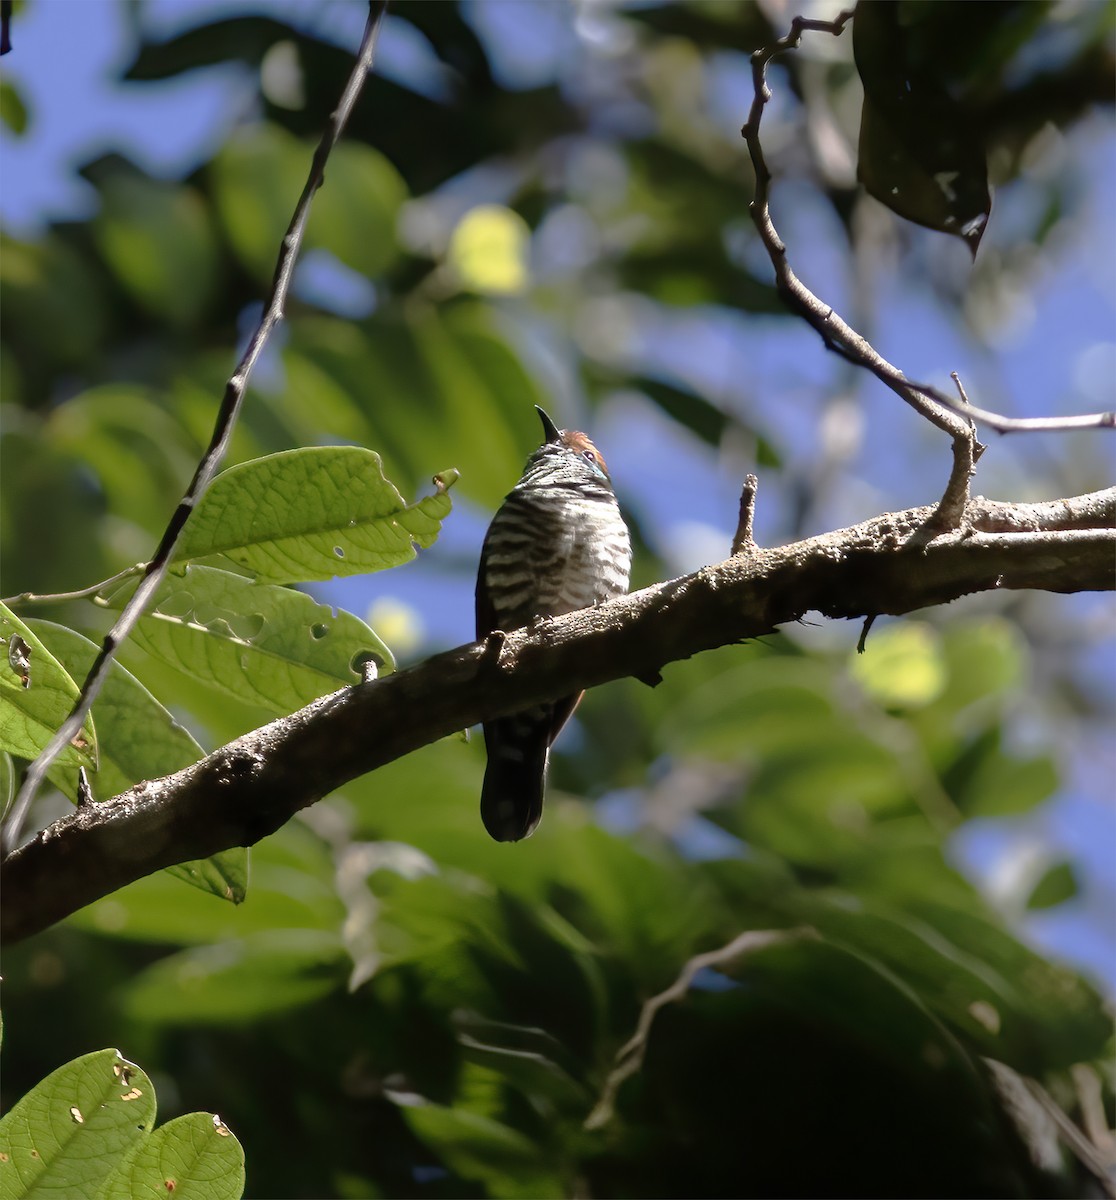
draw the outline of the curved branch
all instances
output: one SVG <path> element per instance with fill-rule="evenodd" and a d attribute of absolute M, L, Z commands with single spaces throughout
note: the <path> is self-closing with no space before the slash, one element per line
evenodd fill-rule
<path fill-rule="evenodd" d="M 868 341 L 799 279 L 788 262 L 786 246 L 772 221 L 769 201 L 772 176 L 766 161 L 759 135 L 764 109 L 771 96 L 766 69 L 773 58 L 797 47 L 804 31 L 824 32 L 839 36 L 855 13 L 845 10 L 831 21 L 794 18 L 788 35 L 756 51 L 751 57 L 754 95 L 747 120 L 740 132 L 747 145 L 755 176 L 755 194 L 749 211 L 775 271 L 776 287 L 790 310 L 802 316 L 820 335 L 827 348 L 871 372 L 917 412 L 953 438 L 957 474 L 971 470 L 973 438 L 967 422 L 975 420 L 1000 433 L 1031 431 L 1060 431 L 1090 428 L 1116 428 L 1116 412 L 1057 417 L 1009 418 L 972 405 L 964 398 L 955 399 L 933 386 L 908 379 L 903 372 L 881 356 Z M 948 513 L 942 512 L 942 524 L 948 527 Z"/>
<path fill-rule="evenodd" d="M 960 531 L 927 537 L 936 509 L 925 507 L 881 516 L 859 525 L 775 549 L 752 548 L 721 563 L 593 608 L 441 654 L 405 671 L 339 691 L 238 739 L 176 775 L 139 784 L 111 800 L 82 808 L 44 830 L 0 864 L 3 905 L 0 941 L 12 942 L 36 933 L 85 905 L 155 870 L 257 841 L 342 784 L 465 727 L 622 677 L 653 678 L 664 664 L 765 634 L 814 610 L 830 617 L 900 614 L 982 591 L 1023 587 L 1061 592 L 1112 589 L 1116 528 L 1115 489 L 1042 504 L 1014 505 L 974 499 L 966 506 Z"/>

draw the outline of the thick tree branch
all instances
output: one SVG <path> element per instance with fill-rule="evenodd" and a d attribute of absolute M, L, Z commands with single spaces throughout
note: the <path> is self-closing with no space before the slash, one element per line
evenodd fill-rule
<path fill-rule="evenodd" d="M 4 901 L 0 939 L 8 943 L 29 936 L 104 895 L 158 869 L 257 841 L 281 827 L 292 815 L 348 781 L 467 726 L 625 676 L 653 677 L 665 664 L 764 634 L 813 610 L 830 617 L 901 614 L 980 591 L 1023 588 L 1063 592 L 1113 589 L 1116 545 L 1115 489 L 1043 504 L 1014 505 L 971 499 L 958 532 L 927 538 L 936 510 L 931 506 L 881 516 L 863 524 L 775 549 L 758 549 L 610 603 L 436 656 L 408 670 L 340 691 L 225 746 L 175 776 L 140 784 L 110 801 L 81 808 L 40 833 L 0 865 Z"/>

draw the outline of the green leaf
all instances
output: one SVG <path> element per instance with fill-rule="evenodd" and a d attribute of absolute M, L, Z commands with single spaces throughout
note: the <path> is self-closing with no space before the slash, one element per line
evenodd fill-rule
<path fill-rule="evenodd" d="M 0 1122 L 0 1149 L 7 1157 L 0 1170 L 0 1200 L 15 1200 L 30 1196 L 93 1197 L 118 1159 L 153 1126 L 156 1108 L 154 1089 L 147 1075 L 110 1048 L 75 1059 L 54 1071 L 23 1097 Z"/>
<path fill-rule="evenodd" d="M 441 447 L 443 458 L 460 457 L 471 466 L 467 478 L 473 496 L 485 503 L 500 501 L 518 476 L 527 455 L 539 444 L 539 433 L 532 405 L 550 403 L 513 349 L 513 341 L 490 305 L 477 300 L 452 305 L 443 313 L 431 309 L 420 313 L 409 325 L 418 364 L 434 385 L 435 394 L 429 402 L 439 429 L 426 432 L 426 438 Z M 519 430 L 529 431 L 526 442 L 516 435 Z"/>
<path fill-rule="evenodd" d="M 196 446 L 179 419 L 158 407 L 151 390 L 133 385 L 111 384 L 91 388 L 53 410 L 44 430 L 53 445 L 80 460 L 85 470 L 95 472 L 113 513 L 160 533 L 196 463 Z"/>
<path fill-rule="evenodd" d="M 175 945 L 208 944 L 227 939 L 280 929 L 307 928 L 336 932 L 346 917 L 333 883 L 334 859 L 321 841 L 299 822 L 291 822 L 251 849 L 251 903 L 215 906 L 201 892 L 185 889 L 166 872 L 158 872 L 98 900 L 69 917 L 66 925 L 106 938 Z"/>
<path fill-rule="evenodd" d="M 1058 771 L 1052 758 L 1046 755 L 1019 757 L 1005 753 L 1002 748 L 1002 728 L 997 724 L 987 728 L 963 747 L 942 774 L 942 782 L 951 799 L 966 816 L 1002 816 L 1030 811 L 1053 794 L 1059 783 Z"/>
<path fill-rule="evenodd" d="M 43 750 L 70 712 L 79 695 L 78 684 L 26 624 L 0 603 L 0 638 L 3 661 L 0 665 L 0 748 L 18 757 L 33 760 Z M 97 743 L 92 716 L 87 716 L 80 735 L 83 744 L 68 746 L 56 760 L 59 765 L 97 767 Z M 9 660 L 8 649 L 13 635 L 21 637 L 29 648 L 29 672 L 26 688 Z"/>
<path fill-rule="evenodd" d="M 122 1003 L 130 1018 L 162 1024 L 247 1024 L 267 1016 L 303 1006 L 345 986 L 350 961 L 336 931 L 305 929 L 273 929 L 245 937 L 187 949 L 158 961 L 130 980 Z"/>
<path fill-rule="evenodd" d="M 206 1113 L 197 1112 L 181 1116 L 162 1126 L 140 1142 L 124 1164 L 113 1171 L 98 1194 L 97 1200 L 131 1200 L 143 1196 L 173 1196 L 175 1200 L 237 1200 L 243 1193 L 245 1179 L 244 1154 L 240 1143 L 219 1117 Z"/>
<path fill-rule="evenodd" d="M 1075 897 L 1080 892 L 1077 877 L 1072 863 L 1063 861 L 1048 867 L 1036 883 L 1026 902 L 1026 909 L 1031 910 L 1038 910 L 1057 906 Z"/>
<path fill-rule="evenodd" d="M 495 1197 L 538 1196 L 564 1194 L 563 1182 L 546 1169 L 546 1162 L 537 1144 L 512 1127 L 486 1116 L 459 1108 L 450 1108 L 431 1104 L 401 1110 L 412 1131 L 437 1153 L 442 1161 L 465 1179 L 484 1182 L 488 1195 Z"/>
<path fill-rule="evenodd" d="M 454 1023 L 463 1059 L 491 1071 L 529 1096 L 544 1097 L 555 1105 L 584 1112 L 591 1102 L 588 1091 L 572 1077 L 561 1061 L 572 1057 L 559 1041 L 544 1030 L 536 1027 L 488 1020 L 474 1013 L 458 1012 L 454 1014 Z"/>
<path fill-rule="evenodd" d="M 171 574 L 156 594 L 152 608 L 140 621 L 132 637 L 134 644 L 178 671 L 239 700 L 277 714 L 289 713 L 332 691 L 361 681 L 354 661 L 373 656 L 385 670 L 394 666 L 390 651 L 366 624 L 345 611 L 335 612 L 304 593 L 274 585 L 258 584 L 234 573 L 192 564 L 182 575 Z M 111 598 L 113 606 L 122 606 L 129 589 Z"/>
<path fill-rule="evenodd" d="M 656 405 L 676 421 L 690 430 L 705 442 L 715 447 L 719 446 L 729 420 L 726 414 L 706 398 L 689 388 L 646 377 L 633 379 L 632 385 L 653 400 Z"/>
<path fill-rule="evenodd" d="M 107 325 L 112 309 L 107 297 L 107 289 L 88 256 L 84 256 L 57 236 L 49 236 L 38 242 L 24 243 L 0 234 L 0 281 L 5 293 L 5 342 L 12 346 L 24 346 L 30 354 L 44 354 L 57 370 L 85 363 L 105 342 Z"/>
<path fill-rule="evenodd" d="M 217 477 L 184 530 L 176 555 L 179 560 L 223 554 L 255 573 L 260 582 L 282 583 L 329 579 L 339 575 L 362 574 L 395 566 L 415 558 L 416 548 L 431 546 L 452 506 L 444 484 L 439 484 L 435 493 L 408 506 L 394 486 L 384 478 L 379 454 L 359 447 L 321 447 L 282 452 L 235 466 Z"/>
<path fill-rule="evenodd" d="M 25 132 L 28 122 L 28 114 L 26 106 L 19 92 L 9 80 L 2 80 L 0 84 L 0 120 L 14 135 L 19 136 Z"/>
<path fill-rule="evenodd" d="M 198 320 L 216 292 L 219 265 L 218 248 L 206 208 L 199 194 L 190 187 L 153 180 L 129 170 L 114 170 L 100 184 L 103 208 L 92 224 L 98 248 L 127 291 L 154 315 L 179 327 L 188 327 Z"/>
<path fill-rule="evenodd" d="M 347 266 L 371 278 L 383 274 L 398 257 L 395 229 L 398 211 L 408 197 L 406 185 L 394 167 L 380 152 L 365 144 L 344 140 L 331 152 L 326 180 L 315 196 L 305 242 L 309 248 L 321 247 L 331 252 Z M 311 149 L 305 149 L 305 164 L 309 164 Z"/>
<path fill-rule="evenodd" d="M 210 166 L 215 200 L 226 234 L 241 262 L 260 283 L 269 282 L 273 273 L 281 241 L 305 182 L 310 164 L 310 152 L 293 136 L 276 125 L 242 125 L 222 148 Z"/>
<path fill-rule="evenodd" d="M 963 239 L 974 256 L 991 210 L 984 145 L 978 121 L 965 105 L 948 91 L 935 64 L 924 61 L 920 49 L 920 21 L 934 18 L 933 6 L 902 6 L 889 0 L 857 4 L 853 30 L 854 55 L 864 88 L 857 175 L 872 196 L 904 218 Z"/>
<path fill-rule="evenodd" d="M 877 702 L 884 707 L 906 709 L 923 707 L 938 698 L 945 688 L 947 673 L 936 630 L 932 626 L 916 621 L 905 621 L 881 630 L 868 640 L 864 654 L 854 656 L 850 663 L 850 673 Z"/>
<path fill-rule="evenodd" d="M 136 783 L 169 775 L 203 758 L 204 750 L 192 737 L 130 672 L 114 661 L 92 710 L 100 732 L 99 766 L 90 781 L 97 799 L 104 800 L 123 792 Z M 245 897 L 248 869 L 246 848 L 236 847 L 206 860 L 186 863 L 169 868 L 170 873 L 212 894 L 239 904 Z M 49 621 L 33 619 L 27 623 L 72 674 L 84 677 L 98 653 L 97 645 L 74 631 Z M 73 771 L 52 770 L 51 781 L 73 801 L 78 791 Z"/>

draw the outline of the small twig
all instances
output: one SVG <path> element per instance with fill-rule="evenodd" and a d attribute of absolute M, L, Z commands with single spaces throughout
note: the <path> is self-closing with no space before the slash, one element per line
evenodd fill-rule
<path fill-rule="evenodd" d="M 959 527 L 970 498 L 970 482 L 975 472 L 975 466 L 985 448 L 976 438 L 976 426 L 970 417 L 966 423 L 964 431 L 953 436 L 953 466 L 945 489 L 929 525 L 929 532 L 934 533 L 953 530 Z M 968 398 L 958 373 L 953 371 L 950 376 L 955 382 L 962 404 L 969 408 Z"/>
<path fill-rule="evenodd" d="M 736 555 L 755 546 L 753 532 L 754 514 L 758 485 L 757 476 L 751 473 L 746 476 L 742 489 L 739 504 L 738 525 L 731 545 L 731 555 Z"/>
<path fill-rule="evenodd" d="M 864 654 L 866 647 L 866 640 L 873 625 L 877 618 L 877 614 L 872 614 L 865 617 L 860 635 L 857 642 L 856 649 L 857 654 Z"/>
<path fill-rule="evenodd" d="M 130 577 L 141 574 L 150 567 L 148 563 L 138 563 L 121 571 L 105 580 L 81 589 L 60 593 L 40 593 L 26 592 L 1 600 L 6 606 L 13 607 L 29 604 L 50 604 L 96 596 L 100 592 Z"/>
<path fill-rule="evenodd" d="M 775 271 L 777 289 L 790 309 L 803 317 L 821 336 L 826 347 L 859 366 L 868 370 L 924 417 L 953 437 L 956 446 L 966 427 L 957 419 L 976 420 L 1000 433 L 1028 431 L 1059 431 L 1090 428 L 1116 428 L 1116 413 L 1110 412 L 1064 417 L 1008 418 L 953 398 L 931 386 L 910 381 L 901 371 L 882 357 L 869 342 L 807 288 L 790 267 L 785 246 L 772 221 L 769 205 L 771 174 L 758 136 L 764 108 L 772 96 L 766 77 L 768 63 L 778 55 L 797 47 L 804 31 L 826 32 L 838 37 L 854 14 L 848 9 L 831 22 L 794 17 L 789 34 L 754 52 L 751 58 L 754 94 L 747 121 L 741 129 L 755 172 L 755 195 L 749 210 Z"/>
<path fill-rule="evenodd" d="M 275 274 L 262 318 L 225 389 L 210 442 L 140 582 L 105 639 L 101 649 L 88 674 L 74 708 L 37 759 L 30 766 L 3 832 L 2 847 L 5 854 L 15 847 L 30 804 L 51 765 L 78 732 L 100 690 L 116 652 L 134 628 L 167 573 L 177 539 L 225 455 L 242 403 L 250 374 L 275 326 L 280 322 L 315 192 L 323 181 L 326 162 L 351 113 L 373 61 L 379 31 L 387 0 L 372 0 L 356 62 L 338 104 L 315 151 L 307 180 L 279 250 Z"/>
<path fill-rule="evenodd" d="M 78 780 L 76 801 L 78 808 L 92 804 L 94 800 L 93 790 L 89 781 L 87 772 L 85 766 L 78 767 Z"/>
<path fill-rule="evenodd" d="M 1028 1090 L 1054 1125 L 1063 1143 L 1084 1167 L 1093 1174 L 1106 1195 L 1116 1200 L 1116 1180 L 1113 1179 L 1111 1153 L 1097 1147 L 1075 1123 L 1037 1080 L 1025 1076 L 1024 1083 Z"/>
<path fill-rule="evenodd" d="M 1082 1126 L 1087 1136 L 1107 1163 L 1110 1172 L 1116 1168 L 1116 1136 L 1108 1125 L 1100 1079 L 1096 1070 L 1088 1064 L 1079 1063 L 1070 1068 L 1081 1116 Z"/>
<path fill-rule="evenodd" d="M 818 937 L 812 928 L 801 928 L 789 930 L 746 931 L 727 944 L 715 950 L 696 955 L 687 961 L 675 981 L 667 988 L 644 1003 L 633 1035 L 616 1054 L 614 1067 L 608 1075 L 599 1100 L 584 1122 L 584 1127 L 589 1130 L 599 1129 L 612 1118 L 620 1085 L 640 1070 L 643 1063 L 652 1024 L 657 1013 L 669 1003 L 685 998 L 696 976 L 701 970 L 728 965 L 747 954 L 781 943 Z"/>
<path fill-rule="evenodd" d="M 13 0 L 0 0 L 0 55 L 9 53 L 12 48 L 10 37 L 10 23 L 14 5 Z"/>
<path fill-rule="evenodd" d="M 1116 428 L 1116 411 L 1056 417 L 1012 418 L 954 399 L 933 386 L 906 379 L 901 373 L 892 368 L 898 379 L 911 389 L 958 414 L 977 421 L 1000 434 L 1019 432 L 1057 432 L 1101 428 Z M 889 381 L 874 371 L 885 382 Z"/>

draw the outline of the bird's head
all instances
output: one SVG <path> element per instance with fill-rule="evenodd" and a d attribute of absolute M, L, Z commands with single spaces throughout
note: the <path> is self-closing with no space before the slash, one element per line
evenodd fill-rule
<path fill-rule="evenodd" d="M 541 407 L 535 406 L 543 426 L 545 440 L 528 461 L 523 478 L 549 485 L 565 483 L 594 482 L 611 486 L 610 478 L 605 460 L 590 438 L 584 432 L 559 429 Z"/>

